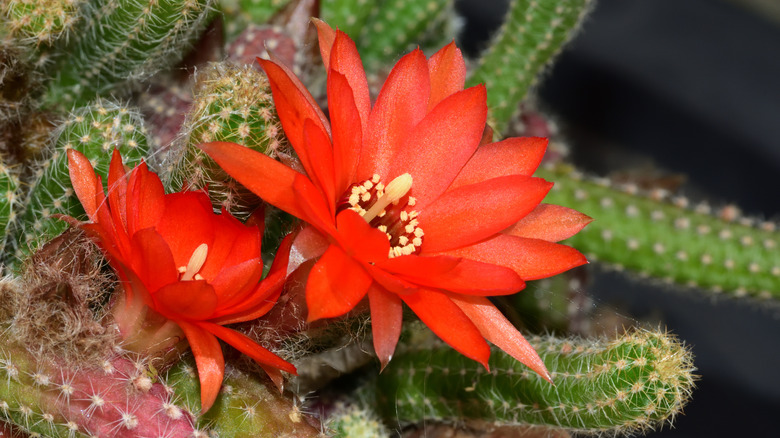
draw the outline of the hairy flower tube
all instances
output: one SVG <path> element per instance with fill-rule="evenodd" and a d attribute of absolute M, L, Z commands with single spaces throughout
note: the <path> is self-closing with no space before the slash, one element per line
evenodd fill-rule
<path fill-rule="evenodd" d="M 108 195 L 104 194 L 102 183 L 86 156 L 74 150 L 68 150 L 70 178 L 74 189 L 90 220 L 81 224 L 69 219 L 88 233 L 98 244 L 120 279 L 124 292 L 112 310 L 126 348 L 148 354 L 171 347 L 185 336 L 194 355 L 201 385 L 202 412 L 207 411 L 215 401 L 223 381 L 225 364 L 218 338 L 255 360 L 281 389 L 281 370 L 296 373 L 293 366 L 241 334 L 222 325 L 252 320 L 267 313 L 276 302 L 285 281 L 290 241 L 284 242 L 267 277 L 261 281 L 263 266 L 260 255 L 263 224 L 245 225 L 227 213 L 215 214 L 207 195 L 199 191 L 165 194 L 160 179 L 142 163 L 127 174 L 118 151 L 114 151 L 108 175 Z"/>
<path fill-rule="evenodd" d="M 311 226 L 299 234 L 293 246 L 293 259 L 317 259 L 305 286 L 309 320 L 342 316 L 368 295 L 375 350 L 384 367 L 392 357 L 401 330 L 403 302 L 446 343 L 487 367 L 490 341 L 549 380 L 547 371 L 534 349 L 486 297 L 514 293 L 524 288 L 524 281 L 548 277 L 587 262 L 577 250 L 555 243 L 578 232 L 591 218 L 568 208 L 540 203 L 553 184 L 531 176 L 542 159 L 547 142 L 540 138 L 511 138 L 491 144 L 486 126 L 486 91 L 483 85 L 464 89 L 466 67 L 460 51 L 452 42 L 429 59 L 418 49 L 398 60 L 372 106 L 363 66 L 353 41 L 341 31 L 335 31 L 323 22 L 317 21 L 320 49 L 326 67 L 329 119 L 324 115 L 297 77 L 276 59 L 258 60 L 267 74 L 283 129 L 300 159 L 305 174 L 233 143 L 213 142 L 199 146 L 237 180 L 270 203 L 306 221 Z"/>

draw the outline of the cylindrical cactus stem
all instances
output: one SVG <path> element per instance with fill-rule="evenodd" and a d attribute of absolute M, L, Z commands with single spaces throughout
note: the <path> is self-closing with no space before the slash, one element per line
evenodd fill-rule
<path fill-rule="evenodd" d="M 355 402 L 347 402 L 341 401 L 337 402 L 332 413 L 329 414 L 326 426 L 330 437 L 337 438 L 348 438 L 352 437 L 375 438 L 388 438 L 392 436 L 389 430 L 382 422 L 381 418 L 371 405 L 362 400 Z"/>
<path fill-rule="evenodd" d="M 268 379 L 254 374 L 250 374 L 228 365 L 222 389 L 212 408 L 205 415 L 196 415 L 196 426 L 217 436 L 238 438 L 273 437 L 319 437 L 319 429 L 314 420 L 302 411 L 299 404 L 285 394 L 281 394 Z M 194 362 L 189 356 L 168 371 L 164 380 L 166 387 L 172 392 L 174 401 L 188 412 L 200 413 L 200 389 Z"/>
<path fill-rule="evenodd" d="M 32 249 L 62 232 L 67 226 L 65 222 L 52 216 L 57 213 L 79 218 L 85 213 L 71 186 L 66 151 L 72 148 L 84 153 L 93 163 L 97 173 L 103 177 L 104 187 L 107 183 L 107 173 L 113 149 L 119 150 L 126 165 L 133 167 L 147 154 L 148 147 L 146 130 L 138 113 L 124 106 L 109 101 L 99 101 L 91 105 L 78 109 L 55 131 L 52 154 L 50 158 L 42 164 L 31 187 L 24 211 L 14 227 L 16 250 L 13 257 L 8 258 L 9 265 L 15 265 Z"/>
<path fill-rule="evenodd" d="M 361 53 L 362 60 L 368 70 L 375 70 L 390 59 L 398 57 L 411 46 L 415 47 L 428 35 L 434 30 L 440 28 L 442 23 L 450 19 L 453 13 L 453 0 L 390 0 L 383 2 L 371 9 L 371 14 L 367 17 L 364 25 L 355 41 Z M 339 23 L 329 23 L 335 25 Z"/>
<path fill-rule="evenodd" d="M 217 62 L 198 74 L 194 102 L 182 128 L 182 134 L 171 151 L 169 175 L 167 185 L 175 191 L 186 187 L 191 189 L 208 188 L 215 210 L 224 208 L 238 218 L 247 218 L 261 203 L 258 197 L 231 178 L 196 145 L 213 141 L 233 142 L 275 158 L 287 153 L 288 144 L 274 107 L 268 82 L 264 75 L 250 66 L 237 66 Z"/>
<path fill-rule="evenodd" d="M 4 253 L 4 249 L 8 238 L 10 224 L 15 221 L 15 216 L 20 202 L 19 187 L 19 181 L 17 175 L 8 168 L 2 160 L 0 160 L 0 253 Z"/>
<path fill-rule="evenodd" d="M 658 331 L 633 330 L 613 340 L 560 339 L 551 337 L 533 337 L 528 340 L 544 361 L 555 384 L 550 384 L 502 351 L 494 350 L 489 361 L 490 371 L 447 347 L 420 348 L 417 343 L 410 350 L 398 353 L 387 368 L 378 376 L 377 391 L 380 409 L 389 422 L 418 423 L 424 420 L 499 425 L 534 425 L 566 429 L 574 432 L 597 435 L 610 434 L 630 434 L 654 429 L 672 421 L 686 403 L 693 388 L 692 355 L 674 336 Z"/>
<path fill-rule="evenodd" d="M 661 189 L 641 193 L 635 184 L 627 184 L 620 187 L 605 178 L 587 178 L 563 164 L 539 170 L 538 175 L 557 182 L 545 201 L 570 207 L 598 219 L 566 242 L 585 252 L 589 260 L 603 262 L 618 269 L 632 270 L 641 276 L 653 278 L 672 284 L 701 288 L 717 294 L 722 293 L 738 297 L 747 296 L 760 299 L 780 300 L 780 240 L 775 223 L 742 218 L 734 207 L 725 207 L 717 212 L 707 204 L 691 205 L 685 197 L 673 197 Z"/>
<path fill-rule="evenodd" d="M 4 17 L 7 30 L 12 37 L 20 43 L 33 47 L 44 45 L 50 45 L 61 38 L 67 38 L 81 17 L 80 9 L 87 0 L 6 0 L 0 6 L 0 16 Z"/>
<path fill-rule="evenodd" d="M 60 109 L 69 109 L 110 93 L 126 93 L 133 83 L 146 79 L 159 70 L 178 62 L 184 55 L 184 50 L 205 27 L 212 14 L 214 0 L 95 0 L 85 15 L 88 24 L 70 55 L 60 60 L 54 79 L 50 83 L 44 99 L 47 106 Z"/>
<path fill-rule="evenodd" d="M 364 28 L 367 22 L 367 18 L 378 3 L 392 3 L 389 1 L 353 0 L 321 0 L 321 18 L 334 28 L 338 28 L 351 36 L 357 36 Z"/>
<path fill-rule="evenodd" d="M 238 4 L 242 15 L 246 15 L 252 23 L 267 23 L 271 17 L 281 9 L 287 5 L 292 0 L 238 0 Z"/>
<path fill-rule="evenodd" d="M 572 36 L 591 6 L 593 0 L 513 0 L 504 23 L 467 82 L 471 85 L 484 83 L 490 91 L 488 97 L 491 123 L 498 133 L 503 132 L 510 120 L 519 111 L 519 103 L 523 99 L 541 71 Z"/>

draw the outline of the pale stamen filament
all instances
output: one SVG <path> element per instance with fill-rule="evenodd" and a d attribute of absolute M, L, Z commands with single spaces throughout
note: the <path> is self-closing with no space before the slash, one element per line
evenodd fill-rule
<path fill-rule="evenodd" d="M 195 249 L 184 271 L 180 280 L 183 281 L 188 281 L 194 279 L 203 279 L 198 273 L 205 263 L 208 251 L 208 246 L 204 242 Z M 180 272 L 181 268 L 179 268 Z"/>
<path fill-rule="evenodd" d="M 412 178 L 409 173 L 405 173 L 392 180 L 385 188 L 384 193 L 363 216 L 366 222 L 370 222 L 386 208 L 390 204 L 397 201 L 407 194 L 411 188 L 412 184 Z"/>

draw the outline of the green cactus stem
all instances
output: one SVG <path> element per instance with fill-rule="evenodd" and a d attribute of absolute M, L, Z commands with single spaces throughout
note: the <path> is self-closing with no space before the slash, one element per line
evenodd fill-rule
<path fill-rule="evenodd" d="M 0 162 L 0 234 L 0 253 L 3 253 L 8 236 L 9 226 L 15 219 L 16 212 L 20 201 L 19 196 L 19 180 L 15 173 L 10 170 L 1 160 Z"/>
<path fill-rule="evenodd" d="M 668 283 L 705 289 L 714 293 L 740 297 L 747 296 L 763 300 L 780 300 L 780 239 L 774 223 L 742 218 L 734 207 L 726 207 L 717 212 L 707 204 L 691 205 L 685 197 L 673 197 L 660 188 L 642 195 L 635 185 L 629 184 L 619 187 L 605 178 L 585 178 L 579 173 L 563 165 L 538 170 L 536 175 L 557 182 L 544 201 L 573 208 L 597 219 L 582 231 L 565 242 L 583 251 L 590 261 L 599 261 L 619 270 L 627 269 L 636 272 L 641 276 L 661 279 Z"/>
<path fill-rule="evenodd" d="M 469 85 L 484 83 L 489 91 L 488 96 L 491 123 L 498 133 L 503 132 L 507 127 L 511 118 L 519 111 L 519 103 L 526 95 L 539 74 L 575 32 L 592 4 L 592 0 L 513 0 L 504 23 L 468 80 Z"/>
<path fill-rule="evenodd" d="M 453 0 L 387 0 L 372 8 L 365 8 L 371 10 L 360 33 L 354 33 L 357 46 L 367 70 L 374 71 L 394 58 L 399 57 L 409 49 L 417 46 L 435 31 L 440 29 L 442 23 L 450 19 L 453 13 Z M 334 26 L 340 23 L 330 23 Z"/>
<path fill-rule="evenodd" d="M 68 37 L 80 18 L 79 11 L 86 0 L 6 0 L 0 6 L 0 12 L 5 18 L 8 31 L 13 38 L 20 43 L 33 46 L 50 45 L 58 39 Z"/>
<path fill-rule="evenodd" d="M 122 155 L 125 165 L 132 167 L 139 163 L 149 150 L 146 130 L 138 113 L 124 106 L 106 101 L 99 101 L 74 112 L 55 132 L 52 155 L 38 170 L 30 191 L 23 213 L 14 227 L 16 249 L 13 257 L 8 258 L 9 265 L 16 265 L 29 251 L 62 232 L 68 226 L 65 222 L 52 216 L 57 213 L 82 218 L 84 212 L 70 184 L 66 151 L 72 148 L 84 153 L 92 162 L 96 170 L 103 178 L 104 187 L 107 183 L 107 173 L 113 149 L 118 149 Z"/>
<path fill-rule="evenodd" d="M 261 203 L 260 199 L 229 176 L 196 145 L 213 141 L 224 141 L 237 143 L 274 158 L 287 154 L 289 148 L 274 107 L 268 82 L 264 75 L 251 66 L 237 66 L 217 62 L 198 74 L 194 101 L 190 112 L 186 117 L 180 138 L 173 147 L 168 185 L 175 191 L 184 188 L 197 189 L 207 187 L 216 211 L 224 208 L 238 218 L 247 218 Z"/>
<path fill-rule="evenodd" d="M 596 435 L 611 434 L 633 434 L 654 429 L 671 422 L 687 401 L 693 386 L 691 354 L 675 337 L 656 331 L 633 330 L 613 340 L 560 339 L 551 337 L 531 337 L 529 341 L 543 359 L 556 385 L 550 384 L 509 356 L 498 350 L 492 352 L 489 371 L 450 348 L 406 343 L 417 346 L 397 355 L 377 379 L 378 407 L 389 422 L 406 424 L 427 421 L 464 422 L 471 426 L 483 422 L 493 425 L 533 425 L 566 429 L 572 432 Z"/>
<path fill-rule="evenodd" d="M 144 80 L 160 69 L 174 64 L 184 56 L 184 50 L 203 30 L 212 14 L 213 0 L 95 0 L 85 14 L 88 25 L 69 55 L 60 59 L 54 79 L 50 84 L 44 99 L 48 107 L 64 109 L 82 105 L 98 96 L 105 96 L 111 93 L 126 93 L 132 84 Z"/>
<path fill-rule="evenodd" d="M 391 437 L 390 430 L 382 423 L 381 419 L 373 409 L 365 403 L 356 403 L 338 402 L 334 410 L 328 417 L 327 427 L 329 432 L 329 436 L 336 438 L 348 438 L 352 437 L 373 438 L 387 438 Z"/>
<path fill-rule="evenodd" d="M 371 13 L 373 8 L 371 6 L 380 3 L 392 3 L 388 1 L 354 0 L 323 0 L 321 3 L 321 18 L 331 26 L 339 29 L 351 36 L 357 36 L 366 26 L 368 17 Z"/>

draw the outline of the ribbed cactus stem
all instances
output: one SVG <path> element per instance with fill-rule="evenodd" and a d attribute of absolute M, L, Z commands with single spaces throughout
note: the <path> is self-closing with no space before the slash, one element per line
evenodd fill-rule
<path fill-rule="evenodd" d="M 0 161 L 0 234 L 0 253 L 4 253 L 4 250 L 9 231 L 9 225 L 15 221 L 16 212 L 20 203 L 19 194 L 19 181 L 17 175 L 8 168 L 3 161 Z"/>
<path fill-rule="evenodd" d="M 367 22 L 367 19 L 376 3 L 391 3 L 387 1 L 381 2 L 376 2 L 369 0 L 321 0 L 321 18 L 334 28 L 338 28 L 349 35 L 356 36 L 360 34 Z"/>
<path fill-rule="evenodd" d="M 319 429 L 310 424 L 311 420 L 296 401 L 281 393 L 266 378 L 250 374 L 228 365 L 222 389 L 214 405 L 205 415 L 196 415 L 196 425 L 203 430 L 221 437 L 247 438 L 264 437 L 298 437 L 302 438 L 319 436 Z M 175 402 L 187 411 L 196 413 L 200 411 L 200 388 L 194 361 L 190 358 L 186 358 L 169 371 L 164 381 L 166 386 L 171 389 Z"/>
<path fill-rule="evenodd" d="M 565 429 L 574 432 L 598 435 L 605 434 L 630 434 L 654 429 L 672 421 L 687 401 L 693 386 L 691 354 L 677 339 L 663 332 L 635 330 L 613 340 L 560 339 L 551 337 L 533 337 L 528 340 L 545 362 L 555 385 L 550 384 L 501 351 L 493 350 L 490 361 L 490 371 L 449 348 L 443 347 L 417 348 L 398 354 L 378 378 L 377 391 L 380 409 L 388 420 L 405 424 L 431 421 L 487 423 L 493 425 L 533 425 Z"/>
<path fill-rule="evenodd" d="M 138 113 L 124 106 L 106 101 L 99 101 L 91 105 L 78 109 L 54 133 L 52 155 L 38 170 L 26 203 L 23 213 L 14 227 L 16 250 L 14 256 L 7 261 L 13 266 L 20 261 L 28 251 L 62 232 L 67 226 L 65 222 L 52 216 L 56 214 L 63 214 L 78 218 L 82 218 L 83 210 L 71 186 L 68 169 L 66 151 L 72 148 L 84 153 L 93 163 L 97 173 L 103 177 L 104 187 L 107 183 L 107 174 L 112 151 L 117 148 L 121 153 L 125 164 L 131 167 L 140 162 L 148 150 L 146 130 Z"/>
<path fill-rule="evenodd" d="M 182 128 L 182 135 L 175 145 L 172 153 L 169 185 L 174 191 L 186 187 L 196 189 L 208 187 L 209 193 L 216 210 L 224 208 L 236 217 L 245 218 L 261 204 L 258 197 L 231 178 L 196 145 L 213 141 L 233 142 L 275 158 L 289 149 L 273 103 L 269 83 L 264 75 L 251 66 L 236 66 L 225 63 L 218 63 L 210 66 L 198 75 L 194 102 Z"/>
<path fill-rule="evenodd" d="M 334 410 L 328 417 L 327 427 L 329 432 L 329 436 L 336 438 L 348 438 L 352 437 L 373 438 L 387 438 L 391 437 L 390 431 L 382 422 L 376 411 L 369 405 L 362 401 L 357 403 L 338 402 Z"/>
<path fill-rule="evenodd" d="M 510 120 L 519 110 L 519 104 L 542 70 L 560 50 L 571 37 L 588 11 L 593 0 L 513 0 L 504 23 L 468 80 L 469 85 L 484 83 L 489 91 L 488 95 L 491 123 L 497 132 L 502 132 L 507 126 Z"/>
<path fill-rule="evenodd" d="M 50 83 L 45 99 L 48 106 L 68 109 L 109 93 L 126 93 L 129 84 L 148 78 L 160 69 L 178 62 L 184 56 L 184 50 L 202 31 L 211 15 L 213 0 L 94 0 L 85 14 L 88 25 L 70 54 L 60 60 L 54 80 Z"/>
<path fill-rule="evenodd" d="M 717 294 L 722 293 L 738 297 L 748 296 L 760 299 L 780 299 L 780 237 L 773 222 L 762 222 L 748 218 L 741 218 L 736 207 L 725 207 L 718 212 L 707 204 L 694 205 L 684 197 L 673 197 L 661 189 L 643 193 L 633 184 L 619 186 L 604 178 L 586 178 L 570 168 L 561 165 L 541 170 L 536 175 L 557 182 L 544 201 L 573 208 L 595 218 L 591 224 L 566 242 L 582 251 L 592 261 L 599 261 L 620 270 L 627 269 L 636 272 L 641 276 L 659 279 L 672 284 L 702 288 Z"/>
<path fill-rule="evenodd" d="M 54 41 L 68 36 L 80 18 L 79 10 L 86 0 L 6 0 L 0 6 L 0 13 L 4 16 L 9 34 L 20 43 L 36 46 L 43 45 L 51 45 Z"/>
<path fill-rule="evenodd" d="M 360 32 L 355 40 L 366 68 L 370 70 L 376 70 L 381 64 L 386 64 L 394 58 L 399 57 L 408 49 L 416 46 L 444 22 L 450 19 L 453 11 L 453 0 L 394 0 L 382 2 L 377 6 L 369 8 L 371 12 Z M 329 23 L 334 26 L 340 23 Z"/>

